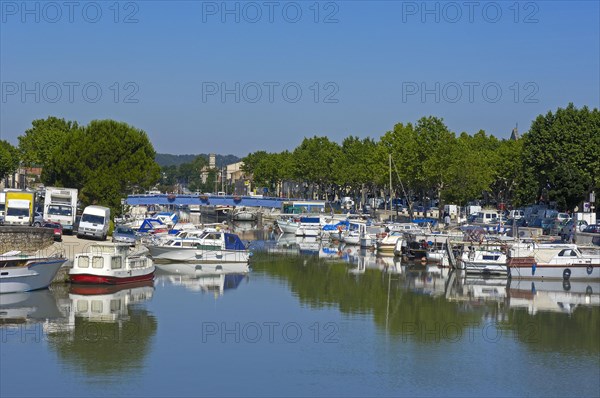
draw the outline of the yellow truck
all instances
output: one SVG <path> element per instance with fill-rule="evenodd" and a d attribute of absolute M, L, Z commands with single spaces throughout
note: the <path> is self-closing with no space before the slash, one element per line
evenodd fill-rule
<path fill-rule="evenodd" d="M 23 191 L 7 191 L 6 196 L 5 214 L 4 223 L 6 225 L 32 225 L 34 221 L 35 196 L 35 192 Z"/>

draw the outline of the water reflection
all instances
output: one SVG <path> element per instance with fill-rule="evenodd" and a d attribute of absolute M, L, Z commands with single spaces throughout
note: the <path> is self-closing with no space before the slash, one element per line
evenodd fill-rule
<path fill-rule="evenodd" d="M 56 299 L 53 292 L 49 289 L 37 290 L 39 291 L 16 293 L 0 294 L 0 325 L 7 326 L 23 325 L 31 323 L 43 322 L 50 319 L 56 319 L 63 318 L 64 314 L 58 309 Z"/>
<path fill-rule="evenodd" d="M 182 286 L 191 291 L 205 293 L 212 292 L 217 297 L 223 295 L 226 290 L 237 288 L 243 280 L 248 280 L 249 266 L 243 263 L 209 264 L 198 265 L 189 263 L 171 263 L 167 264 L 157 264 L 156 283 L 162 286 L 167 285 Z"/>
<path fill-rule="evenodd" d="M 529 345 L 538 345 L 561 338 L 553 325 L 559 318 L 553 318 L 551 311 L 563 319 L 562 332 L 569 332 L 570 345 L 595 351 L 599 351 L 599 344 L 589 337 L 600 334 L 600 283 L 567 284 L 550 282 L 512 281 L 506 278 L 476 278 L 433 264 L 409 262 L 402 264 L 398 258 L 377 256 L 357 249 L 346 252 L 340 261 L 331 261 L 337 256 L 281 256 L 270 253 L 257 254 L 252 267 L 258 273 L 263 273 L 285 281 L 296 297 L 304 304 L 317 308 L 334 305 L 347 314 L 371 314 L 377 326 L 387 334 L 426 343 L 440 342 L 447 338 L 467 339 L 474 335 L 474 330 L 487 333 L 489 327 L 521 340 Z M 585 324 L 578 323 L 578 318 L 586 319 Z M 545 339 L 539 338 L 542 329 Z"/>

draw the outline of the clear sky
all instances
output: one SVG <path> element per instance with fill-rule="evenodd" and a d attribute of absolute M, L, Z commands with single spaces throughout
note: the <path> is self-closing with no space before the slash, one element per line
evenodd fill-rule
<path fill-rule="evenodd" d="M 0 1 L 0 136 L 14 145 L 34 119 L 56 116 L 86 124 L 91 120 L 108 118 L 124 121 L 147 132 L 157 152 L 181 154 L 214 152 L 242 156 L 259 149 L 274 152 L 295 148 L 304 137 L 325 136 L 340 143 L 348 135 L 377 139 L 399 122 L 414 122 L 427 115 L 441 116 L 452 131 L 474 133 L 481 129 L 500 138 L 508 138 L 516 122 L 523 133 L 536 116 L 572 102 L 577 106 L 600 107 L 600 9 L 598 1 L 417 2 L 403 1 L 259 1 L 253 2 L 189 1 Z"/>

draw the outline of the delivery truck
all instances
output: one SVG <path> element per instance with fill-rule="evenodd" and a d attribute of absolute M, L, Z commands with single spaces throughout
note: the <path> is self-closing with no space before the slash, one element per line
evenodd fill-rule
<path fill-rule="evenodd" d="M 5 199 L 6 201 L 4 223 L 6 225 L 25 225 L 30 226 L 34 223 L 35 192 L 32 192 L 23 190 L 21 191 L 10 191 L 6 192 Z"/>
<path fill-rule="evenodd" d="M 45 191 L 43 217 L 45 221 L 56 222 L 61 224 L 65 233 L 72 234 L 75 222 L 77 210 L 78 190 L 73 188 L 46 187 Z"/>

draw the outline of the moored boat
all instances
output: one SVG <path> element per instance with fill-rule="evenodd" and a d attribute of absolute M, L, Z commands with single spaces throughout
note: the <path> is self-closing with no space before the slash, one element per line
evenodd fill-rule
<path fill-rule="evenodd" d="M 42 257 L 22 255 L 19 253 L 11 253 L 7 255 L 0 256 L 0 293 L 14 293 L 31 291 L 45 288 L 49 286 L 61 267 L 67 260 L 64 256 L 48 257 Z"/>
<path fill-rule="evenodd" d="M 509 251 L 508 265 L 511 278 L 542 279 L 577 280 L 600 280 L 600 248 L 584 254 L 576 244 L 539 244 L 535 242 L 521 242 L 512 246 Z"/>
<path fill-rule="evenodd" d="M 231 213 L 231 219 L 234 221 L 254 221 L 258 219 L 257 211 L 244 207 L 240 207 L 242 208 L 235 208 Z"/>
<path fill-rule="evenodd" d="M 192 240 L 184 241 L 176 239 L 168 239 L 166 242 L 157 244 L 149 244 L 148 248 L 154 260 L 159 261 L 186 262 L 191 261 L 198 263 L 216 263 L 249 262 L 250 254 L 246 247 L 240 239 L 238 235 L 231 233 L 210 229 L 205 231 L 198 237 Z"/>
<path fill-rule="evenodd" d="M 73 266 L 69 271 L 69 278 L 72 283 L 93 284 L 122 284 L 153 280 L 155 269 L 152 259 L 144 254 L 129 254 L 129 245 L 123 244 L 95 244 L 90 246 L 90 250 L 76 255 Z"/>

